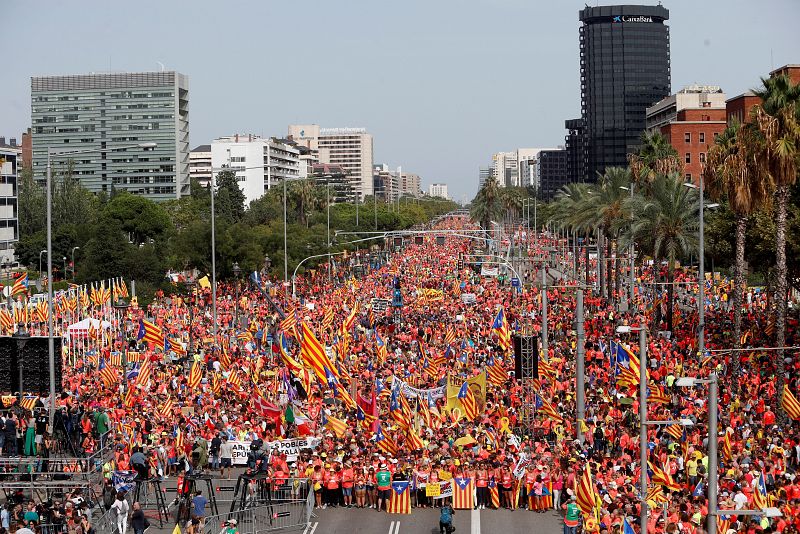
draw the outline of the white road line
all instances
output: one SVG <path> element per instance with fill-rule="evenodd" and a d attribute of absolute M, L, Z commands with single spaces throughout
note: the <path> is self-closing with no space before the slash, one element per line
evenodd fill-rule
<path fill-rule="evenodd" d="M 471 512 L 471 534 L 481 534 L 480 514 L 480 510 L 474 508 Z"/>
<path fill-rule="evenodd" d="M 309 522 L 303 532 L 303 534 L 313 534 L 317 528 L 317 527 L 319 523 L 317 522 L 313 523 L 312 527 L 312 523 Z"/>
<path fill-rule="evenodd" d="M 396 534 L 397 531 L 399 531 L 399 521 L 395 522 L 396 521 L 391 521 L 389 527 L 388 534 Z"/>

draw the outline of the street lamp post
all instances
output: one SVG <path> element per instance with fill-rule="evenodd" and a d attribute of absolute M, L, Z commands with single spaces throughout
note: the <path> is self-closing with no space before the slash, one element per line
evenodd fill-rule
<path fill-rule="evenodd" d="M 634 284 L 635 282 L 634 269 L 635 269 L 634 246 L 633 239 L 631 235 L 631 242 L 629 246 L 629 289 L 628 306 L 629 310 L 633 307 L 635 296 Z M 620 186 L 620 189 L 630 191 L 630 198 L 633 199 L 634 193 L 634 185 L 632 181 L 630 187 Z"/>
<path fill-rule="evenodd" d="M 62 258 L 64 270 L 63 273 L 63 279 L 66 280 L 67 278 L 67 258 L 68 257 L 64 256 Z"/>
<path fill-rule="evenodd" d="M 234 319 L 234 323 L 238 329 L 239 323 L 238 317 L 239 299 L 239 282 L 241 271 L 241 269 L 238 262 L 234 262 L 232 269 L 236 279 L 235 294 L 234 311 L 235 315 Z"/>
<path fill-rule="evenodd" d="M 48 369 L 50 382 L 48 427 L 52 434 L 56 403 L 55 380 L 54 317 L 53 289 L 52 276 L 53 272 L 52 257 L 52 157 L 68 156 L 86 153 L 92 153 L 98 151 L 94 149 L 67 151 L 54 151 L 51 147 L 47 147 L 46 182 L 46 222 L 47 226 L 46 239 L 47 244 L 48 310 Z M 149 142 L 110 148 L 105 150 L 126 150 L 130 148 L 152 149 L 156 147 L 156 143 Z"/>
<path fill-rule="evenodd" d="M 584 294 L 582 289 L 578 289 L 576 297 L 576 335 L 577 339 L 576 372 L 576 396 L 578 425 L 577 436 L 581 444 L 584 441 L 583 428 L 585 417 L 585 347 L 584 322 Z"/>
<path fill-rule="evenodd" d="M 71 252 L 72 277 L 73 283 L 75 279 L 75 251 L 81 248 L 78 246 L 74 246 L 76 247 L 72 247 Z"/>

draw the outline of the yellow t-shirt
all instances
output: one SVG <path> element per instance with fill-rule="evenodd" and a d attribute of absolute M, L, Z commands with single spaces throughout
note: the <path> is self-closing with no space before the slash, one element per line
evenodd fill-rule
<path fill-rule="evenodd" d="M 693 459 L 688 460 L 686 463 L 688 476 L 697 476 L 697 461 Z"/>

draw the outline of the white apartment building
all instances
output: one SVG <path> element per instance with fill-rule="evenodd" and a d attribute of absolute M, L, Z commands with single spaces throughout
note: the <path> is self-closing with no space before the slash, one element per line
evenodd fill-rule
<path fill-rule="evenodd" d="M 500 187 L 514 187 L 518 186 L 518 178 L 517 151 L 511 152 L 499 152 L 492 155 L 492 175 Z"/>
<path fill-rule="evenodd" d="M 492 164 L 489 170 L 491 175 L 495 178 L 501 187 L 519 187 L 536 186 L 535 180 L 536 174 L 536 163 L 539 153 L 544 150 L 556 150 L 552 148 L 519 148 L 513 151 L 495 153 L 492 157 Z M 486 180 L 485 172 L 482 168 L 479 177 L 479 187 Z"/>
<path fill-rule="evenodd" d="M 15 245 L 19 237 L 17 210 L 18 173 L 20 169 L 22 149 L 13 138 L 7 146 L 4 137 L 0 137 L 0 263 L 10 266 L 15 260 Z"/>
<path fill-rule="evenodd" d="M 363 200 L 365 196 L 372 195 L 374 190 L 373 177 L 373 137 L 363 128 L 322 128 L 314 123 L 304 125 L 289 125 L 288 130 L 289 139 L 301 146 L 310 149 L 312 154 L 316 153 L 319 163 L 339 165 L 357 180 L 359 198 Z"/>
<path fill-rule="evenodd" d="M 718 85 L 689 85 L 674 94 L 670 95 L 646 109 L 646 131 L 660 131 L 661 127 L 677 119 L 678 112 L 687 109 L 698 109 L 702 108 L 717 109 L 726 109 L 726 95 Z"/>
<path fill-rule="evenodd" d="M 422 192 L 421 187 L 421 180 L 420 176 L 414 173 L 404 173 L 398 167 L 398 172 L 399 178 L 398 182 L 401 196 L 405 195 L 408 196 L 420 197 Z"/>
<path fill-rule="evenodd" d="M 299 149 L 291 142 L 284 139 L 271 138 L 267 139 L 251 134 L 244 135 L 236 134 L 232 136 L 215 139 L 211 145 L 212 168 L 218 169 L 224 166 L 234 171 L 248 203 L 261 197 L 265 192 L 285 179 L 295 179 L 300 177 Z"/>
<path fill-rule="evenodd" d="M 447 184 L 441 183 L 436 183 L 434 184 L 430 184 L 428 188 L 428 195 L 432 197 L 438 197 L 446 199 L 449 199 L 448 188 Z"/>
<path fill-rule="evenodd" d="M 212 175 L 212 164 L 211 145 L 208 144 L 204 145 L 200 145 L 192 150 L 189 154 L 189 172 L 190 180 L 197 180 L 202 187 L 207 187 Z"/>

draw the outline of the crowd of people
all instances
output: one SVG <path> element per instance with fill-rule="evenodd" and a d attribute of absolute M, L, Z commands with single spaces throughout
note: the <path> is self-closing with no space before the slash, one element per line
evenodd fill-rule
<path fill-rule="evenodd" d="M 733 317 L 726 281 L 709 281 L 705 325 L 707 354 L 697 355 L 696 284 L 691 271 L 676 270 L 679 304 L 671 331 L 666 335 L 666 307 L 655 280 L 667 267 L 647 264 L 637 272 L 635 304 L 625 313 L 617 310 L 621 295 L 587 292 L 585 299 L 585 419 L 577 420 L 576 391 L 575 281 L 566 278 L 548 292 L 548 351 L 541 354 L 534 396 L 516 375 L 509 335 L 541 333 L 541 291 L 534 283 L 518 289 L 507 279 L 480 275 L 465 259 L 484 243 L 449 236 L 443 243 L 427 238 L 388 255 L 350 257 L 331 270 L 324 265 L 297 280 L 297 300 L 280 283 L 266 284 L 264 278 L 218 285 L 216 337 L 209 289 L 182 283 L 144 308 L 133 307 L 110 323 L 112 335 L 83 340 L 79 358 L 66 367 L 59 407 L 63 434 L 80 457 L 108 446 L 114 451 L 102 468 L 111 489 L 114 472 L 135 472 L 138 480 L 160 479 L 181 485 L 187 474 L 201 470 L 229 479 L 242 472 L 234 468 L 234 443 L 248 444 L 247 470 L 267 472 L 275 488 L 303 478 L 314 492 L 316 506 L 386 510 L 392 481 L 409 481 L 412 507 L 439 507 L 450 501 L 425 490 L 441 481 L 469 479 L 474 489 L 473 505 L 481 509 L 503 508 L 542 513 L 565 510 L 569 530 L 583 473 L 591 472 L 596 500 L 592 512 L 580 514 L 584 531 L 621 532 L 628 524 L 637 532 L 640 501 L 638 386 L 619 354 L 638 355 L 638 336 L 616 333 L 619 325 L 648 325 L 648 420 L 691 419 L 693 426 L 649 426 L 648 532 L 704 533 L 708 508 L 708 440 L 718 440 L 720 453 L 719 508 L 749 510 L 760 503 L 759 483 L 763 480 L 768 505 L 780 509 L 781 517 L 719 515 L 718 532 L 798 532 L 800 515 L 800 423 L 781 415 L 774 351 L 715 352 L 732 347 Z M 6 438 L 3 453 L 41 455 L 50 437 L 22 410 L 2 423 L 14 427 L 14 439 Z M 772 344 L 763 294 L 751 294 L 744 304 L 744 347 L 763 347 Z M 719 374 L 719 434 L 708 434 L 708 387 L 677 388 L 677 377 L 707 378 L 712 371 Z M 552 236 L 516 230 L 501 245 L 523 246 L 532 256 L 555 243 Z M 788 349 L 786 387 L 796 393 L 800 387 L 800 357 Z M 288 453 L 269 448 L 279 440 L 311 436 L 313 447 Z M 470 228 L 468 220 L 451 216 L 436 223 L 441 229 Z M 787 323 L 787 346 L 798 344 L 796 314 Z M 537 264 L 521 262 L 524 279 L 539 280 Z M 579 257 L 579 273 L 587 269 L 595 281 L 596 260 Z M 205 511 L 193 510 L 188 528 L 198 524 Z M 21 428 L 32 429 L 32 448 L 21 437 Z"/>

